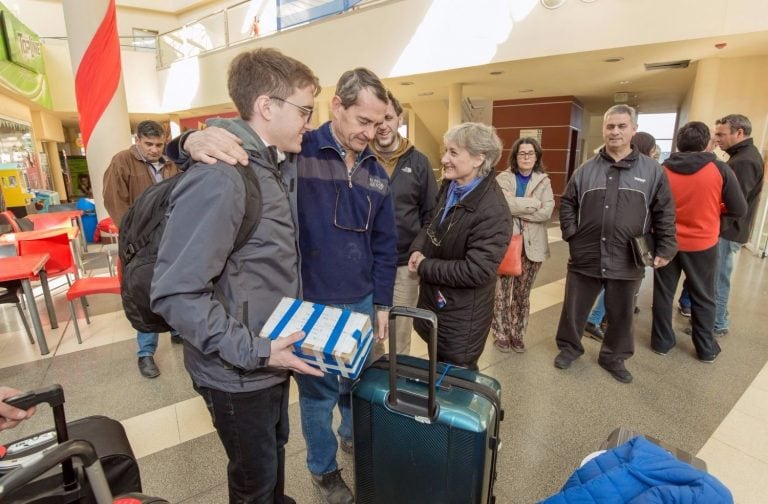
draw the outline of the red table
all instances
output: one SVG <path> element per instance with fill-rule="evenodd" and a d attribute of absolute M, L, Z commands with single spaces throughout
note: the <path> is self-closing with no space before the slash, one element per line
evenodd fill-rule
<path fill-rule="evenodd" d="M 8 233 L 0 235 L 0 245 L 9 244 L 15 244 L 20 240 L 28 240 L 44 238 L 59 234 L 66 230 L 71 246 L 71 252 L 77 267 L 78 272 L 85 272 L 80 253 L 76 239 L 82 235 L 79 228 L 74 226 L 63 227 L 43 230 L 24 231 L 13 233 Z"/>
<path fill-rule="evenodd" d="M 4 257 L 0 258 L 0 281 L 20 280 L 29 309 L 41 354 L 46 356 L 49 352 L 30 282 L 30 278 L 39 275 L 46 300 L 46 305 L 49 310 L 49 317 L 52 307 L 47 282 L 47 278 L 44 267 L 50 256 L 46 254 L 35 254 L 20 256 Z M 56 319 L 54 314 L 52 322 Z"/>
<path fill-rule="evenodd" d="M 33 214 L 28 214 L 26 217 L 34 223 L 37 228 L 39 223 L 47 228 L 49 227 L 44 224 L 53 221 L 51 220 L 68 219 L 73 224 L 77 226 L 80 230 L 81 245 L 86 252 L 87 250 L 87 245 L 85 233 L 82 221 L 83 210 L 73 209 L 75 210 L 67 210 L 52 212 Z"/>

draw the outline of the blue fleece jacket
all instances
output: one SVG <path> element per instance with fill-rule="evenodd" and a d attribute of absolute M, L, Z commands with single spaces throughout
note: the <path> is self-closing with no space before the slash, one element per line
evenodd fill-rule
<path fill-rule="evenodd" d="M 342 304 L 355 303 L 373 292 L 373 303 L 391 306 L 397 258 L 397 239 L 392 200 L 389 189 L 389 178 L 368 147 L 361 153 L 350 177 L 341 150 L 331 133 L 329 122 L 305 135 L 298 161 L 299 244 L 302 257 L 302 277 L 304 300 L 326 304 Z"/>
<path fill-rule="evenodd" d="M 559 493 L 541 502 L 545 504 L 587 504 L 606 503 L 649 504 L 733 504 L 733 498 L 729 490 L 713 476 L 679 460 L 662 448 L 642 437 L 638 436 L 625 443 L 598 456 L 573 473 Z"/>

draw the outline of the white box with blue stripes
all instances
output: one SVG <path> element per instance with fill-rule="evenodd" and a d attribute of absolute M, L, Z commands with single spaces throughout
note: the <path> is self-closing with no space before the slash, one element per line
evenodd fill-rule
<path fill-rule="evenodd" d="M 287 297 L 283 297 L 263 327 L 260 335 L 273 340 L 281 337 L 285 337 L 298 331 L 304 331 L 305 337 L 294 345 L 294 353 L 305 362 L 325 372 L 343 376 L 355 380 L 360 372 L 372 347 L 373 337 L 372 325 L 368 315 Z"/>

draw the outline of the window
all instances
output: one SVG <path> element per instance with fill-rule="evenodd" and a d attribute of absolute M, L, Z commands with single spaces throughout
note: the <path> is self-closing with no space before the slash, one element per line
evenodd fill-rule
<path fill-rule="evenodd" d="M 156 51 L 156 38 L 158 35 L 158 31 L 138 28 L 133 28 L 132 32 L 133 40 L 133 46 L 135 50 L 139 50 Z"/>

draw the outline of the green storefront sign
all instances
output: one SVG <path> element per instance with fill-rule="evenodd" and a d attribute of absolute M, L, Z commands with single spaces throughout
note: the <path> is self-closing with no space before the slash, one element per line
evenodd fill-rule
<path fill-rule="evenodd" d="M 41 43 L 39 37 L 14 16 L 4 5 L 0 2 L 0 85 L 23 97 L 35 102 L 47 108 L 52 108 L 52 101 L 45 74 L 45 70 Z"/>

